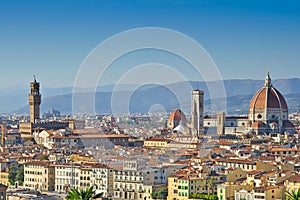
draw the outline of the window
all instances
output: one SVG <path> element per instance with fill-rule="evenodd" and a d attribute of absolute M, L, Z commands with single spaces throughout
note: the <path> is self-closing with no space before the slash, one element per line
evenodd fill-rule
<path fill-rule="evenodd" d="M 261 119 L 262 117 L 261 113 L 260 115 L 259 113 L 257 116 L 258 119 Z"/>

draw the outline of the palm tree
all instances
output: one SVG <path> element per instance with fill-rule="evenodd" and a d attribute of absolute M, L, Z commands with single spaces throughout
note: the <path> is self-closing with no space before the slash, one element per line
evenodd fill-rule
<path fill-rule="evenodd" d="M 300 198 L 300 189 L 298 189 L 296 193 L 294 190 L 291 190 L 291 192 L 286 191 L 286 199 L 289 200 L 299 200 Z"/>
<path fill-rule="evenodd" d="M 87 200 L 100 198 L 102 195 L 102 193 L 96 194 L 95 194 L 96 192 L 93 187 L 93 186 L 89 187 L 84 190 L 85 189 L 78 189 L 72 188 L 68 193 L 66 197 L 66 200 Z"/>

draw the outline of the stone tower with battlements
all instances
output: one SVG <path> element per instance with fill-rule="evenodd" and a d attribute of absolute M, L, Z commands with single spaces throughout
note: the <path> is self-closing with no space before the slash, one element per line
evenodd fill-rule
<path fill-rule="evenodd" d="M 36 80 L 34 75 L 34 79 L 30 84 L 30 94 L 28 95 L 28 99 L 30 107 L 30 122 L 33 123 L 37 123 L 37 122 L 40 118 L 40 113 L 41 95 L 39 90 L 40 88 L 40 84 Z"/>

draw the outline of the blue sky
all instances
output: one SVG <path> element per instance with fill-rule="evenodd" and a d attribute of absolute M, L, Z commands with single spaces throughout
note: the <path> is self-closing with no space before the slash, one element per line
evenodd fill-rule
<path fill-rule="evenodd" d="M 194 39 L 205 48 L 217 65 L 224 79 L 263 79 L 266 72 L 270 71 L 273 79 L 286 78 L 300 78 L 300 5 L 299 1 L 255 1 L 232 0 L 228 1 L 204 0 L 153 0 L 149 1 L 141 0 L 116 0 L 112 1 L 104 0 L 95 1 L 73 0 L 31 0 L 21 1 L 9 0 L 5 1 L 0 0 L 0 65 L 1 69 L 0 88 L 10 87 L 20 85 L 27 87 L 34 73 L 42 83 L 43 87 L 51 87 L 72 86 L 78 70 L 81 64 L 90 51 L 102 41 L 113 35 L 126 30 L 134 28 L 151 26 L 169 28 L 183 33 Z"/>

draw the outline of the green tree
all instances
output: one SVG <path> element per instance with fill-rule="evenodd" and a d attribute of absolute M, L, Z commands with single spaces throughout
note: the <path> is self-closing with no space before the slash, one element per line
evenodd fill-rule
<path fill-rule="evenodd" d="M 153 191 L 151 194 L 151 198 L 153 199 L 157 199 L 158 193 L 159 192 Z"/>
<path fill-rule="evenodd" d="M 299 200 L 300 198 L 300 189 L 299 189 L 296 191 L 292 190 L 291 192 L 287 191 L 285 192 L 286 196 L 286 199 L 289 200 Z"/>
<path fill-rule="evenodd" d="M 17 162 L 14 162 L 9 165 L 9 177 L 8 175 L 9 182 L 11 185 L 15 185 L 16 181 L 20 183 L 21 184 L 23 184 L 24 180 L 24 169 L 23 165 L 18 164 Z"/>
<path fill-rule="evenodd" d="M 24 179 L 24 166 L 23 165 L 17 170 L 16 179 L 15 180 L 19 182 L 20 185 L 23 185 Z"/>
<path fill-rule="evenodd" d="M 212 195 L 203 193 L 203 194 L 196 193 L 192 193 L 188 196 L 193 199 L 198 199 L 213 200 L 217 200 L 218 198 L 216 194 L 214 194 Z"/>
<path fill-rule="evenodd" d="M 166 199 L 167 195 L 167 191 L 168 192 L 166 187 L 163 187 L 158 190 L 159 191 L 154 190 L 151 194 L 152 199 Z"/>
<path fill-rule="evenodd" d="M 76 189 L 74 188 L 69 191 L 66 197 L 66 200 L 85 200 L 96 199 L 102 197 L 102 193 L 96 194 L 96 192 L 93 187 L 93 186 L 89 187 L 84 190 L 85 189 Z"/>
<path fill-rule="evenodd" d="M 15 183 L 16 176 L 17 172 L 17 168 L 13 165 L 12 164 L 9 168 L 9 173 L 8 178 L 10 185 L 14 185 Z"/>
<path fill-rule="evenodd" d="M 48 156 L 46 155 L 42 155 L 40 158 L 40 160 L 48 160 Z"/>

